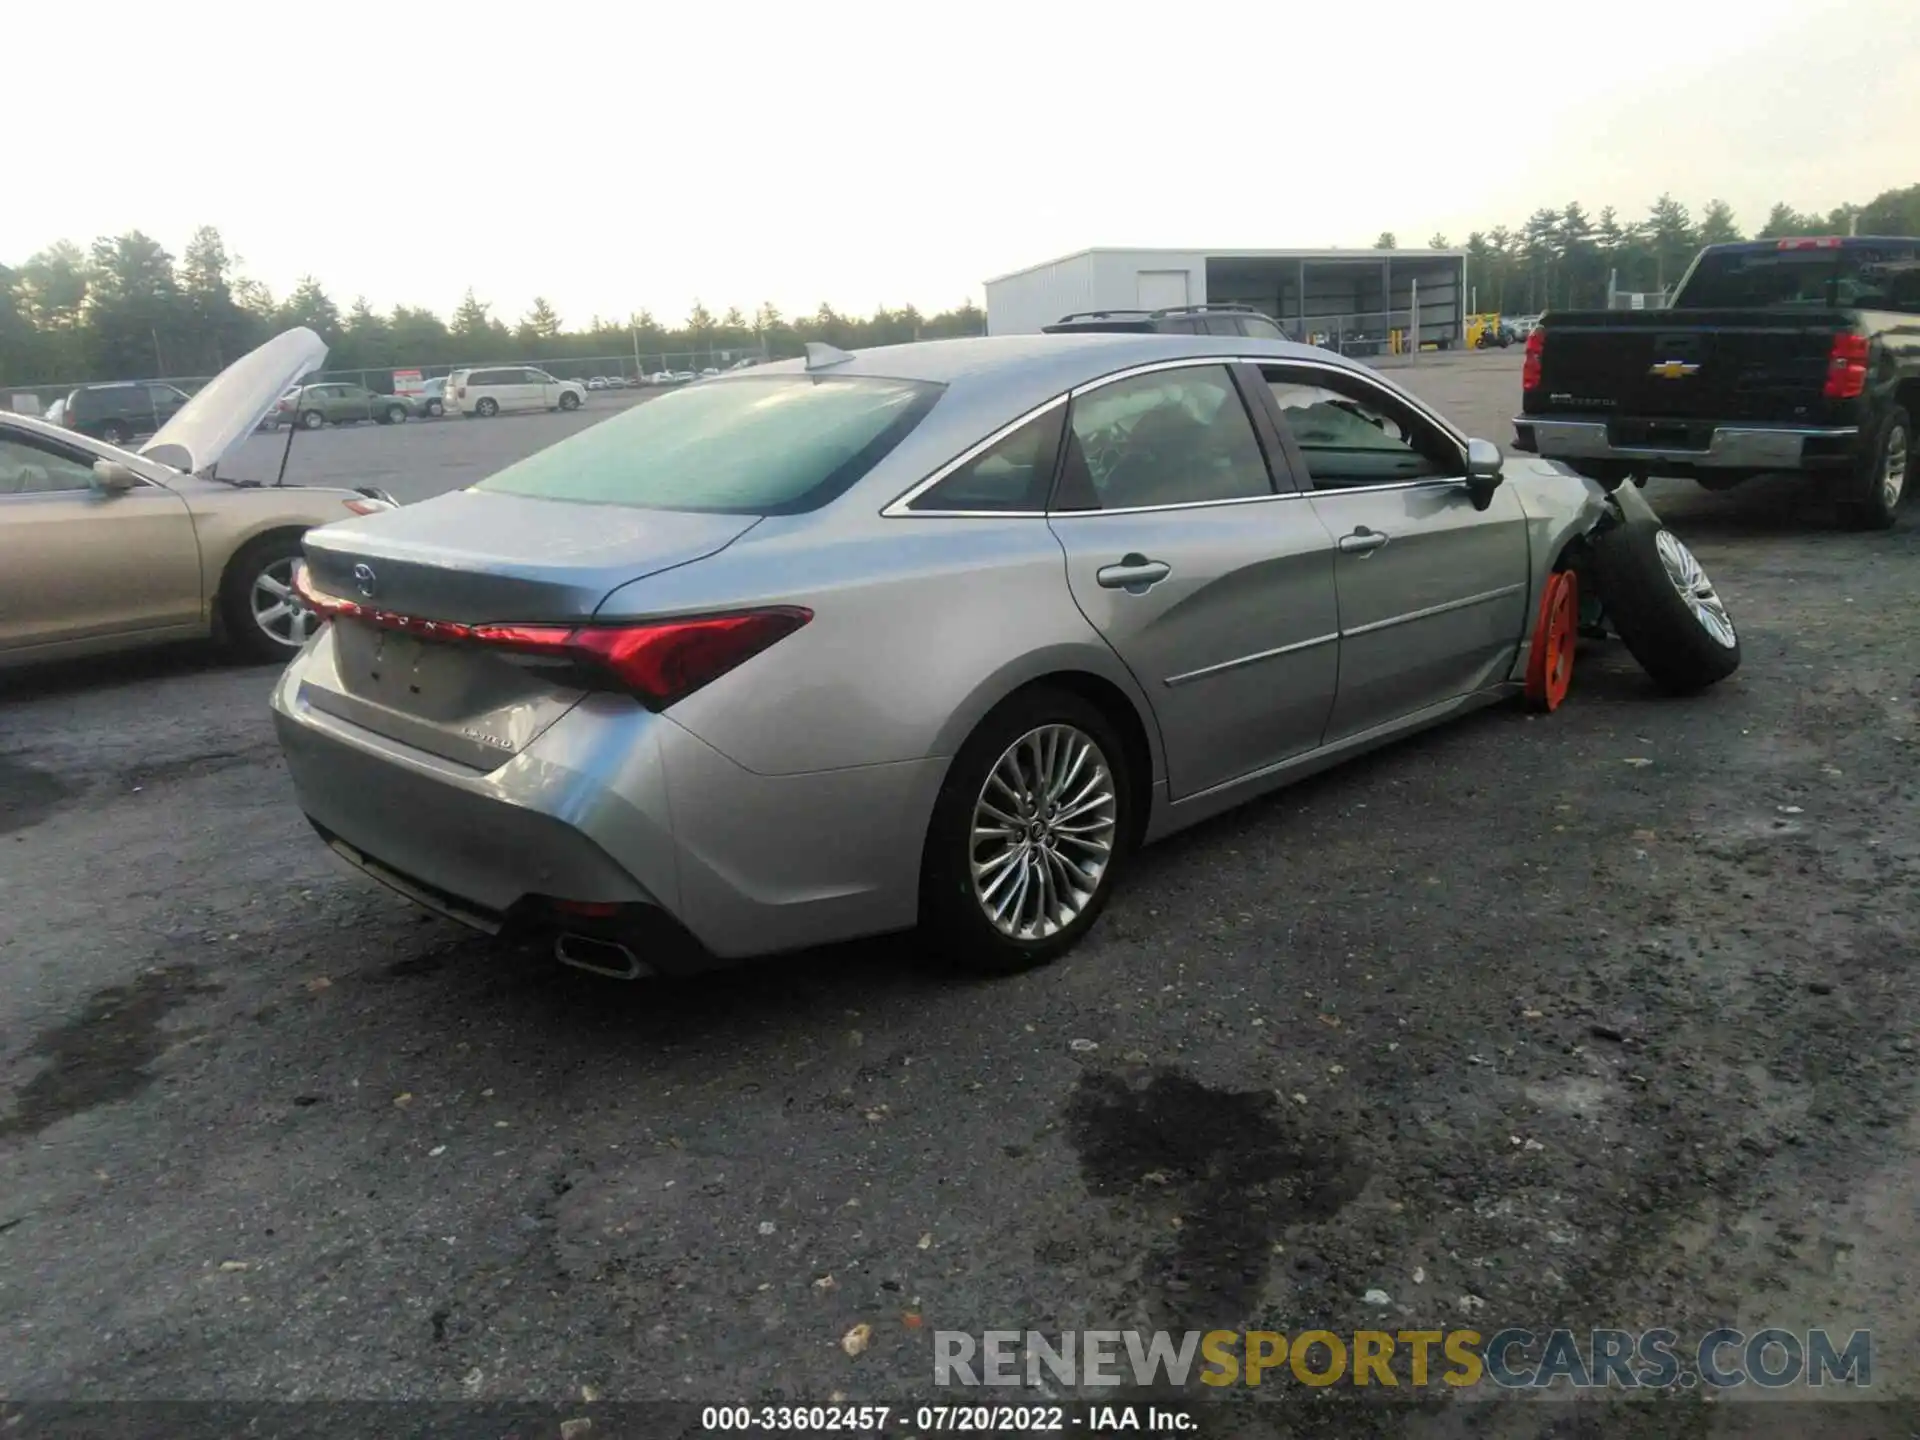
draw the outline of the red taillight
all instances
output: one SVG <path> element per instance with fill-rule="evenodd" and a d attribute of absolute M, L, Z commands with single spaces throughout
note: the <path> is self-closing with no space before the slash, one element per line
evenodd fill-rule
<path fill-rule="evenodd" d="M 1542 382 L 1543 360 L 1547 332 L 1537 326 L 1530 333 L 1526 342 L 1522 381 L 1524 392 L 1530 392 L 1539 388 Z"/>
<path fill-rule="evenodd" d="M 1859 397 L 1865 389 L 1868 369 L 1869 343 L 1865 336 L 1852 333 L 1842 333 L 1835 336 L 1829 354 L 1829 363 L 1824 389 L 1825 396 L 1830 399 L 1849 399 Z"/>
<path fill-rule="evenodd" d="M 457 387 L 455 392 L 456 398 L 465 398 L 467 391 L 467 387 L 463 385 Z"/>
<path fill-rule="evenodd" d="M 808 623 L 813 612 L 799 607 L 779 607 L 726 615 L 629 625 L 560 626 L 542 625 L 484 625 L 473 627 L 473 641 L 518 652 L 572 661 L 607 672 L 654 709 L 663 709 L 699 689 Z"/>
<path fill-rule="evenodd" d="M 808 623 L 813 612 L 801 607 L 775 607 L 724 615 L 625 625 L 468 624 L 419 618 L 369 606 L 315 589 L 304 564 L 296 568 L 294 584 L 299 597 L 325 620 L 345 619 L 438 642 L 474 644 L 573 664 L 608 675 L 654 709 L 662 709 L 686 697 Z"/>

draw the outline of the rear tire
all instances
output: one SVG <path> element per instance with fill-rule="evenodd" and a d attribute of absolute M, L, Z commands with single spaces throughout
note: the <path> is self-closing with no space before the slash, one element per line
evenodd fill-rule
<path fill-rule="evenodd" d="M 1903 407 L 1891 405 L 1874 436 L 1873 444 L 1864 452 L 1849 485 L 1850 498 L 1841 504 L 1841 520 L 1850 529 L 1867 531 L 1890 529 L 1897 521 L 1899 508 L 1908 491 L 1914 468 L 1911 418 Z"/>
<path fill-rule="evenodd" d="M 1593 541 L 1595 568 L 1607 614 L 1634 659 L 1663 688 L 1674 694 L 1695 693 L 1729 676 L 1739 667 L 1741 656 L 1737 632 L 1725 605 L 1691 552 L 1657 520 L 1628 522 L 1598 534 Z"/>
<path fill-rule="evenodd" d="M 427 402 L 425 414 L 431 418 L 440 418 L 444 413 L 444 408 L 442 402 L 435 400 Z"/>
<path fill-rule="evenodd" d="M 322 427 L 326 421 L 323 413 L 317 410 L 308 410 L 301 415 L 301 423 L 304 429 L 316 430 Z"/>
<path fill-rule="evenodd" d="M 473 412 L 483 418 L 492 418 L 499 413 L 498 403 L 490 397 L 483 397 L 477 401 Z"/>
<path fill-rule="evenodd" d="M 116 447 L 123 446 L 130 437 L 130 432 L 126 427 L 118 422 L 108 421 L 100 427 L 99 436 L 105 442 Z"/>
<path fill-rule="evenodd" d="M 922 865 L 920 909 L 923 935 L 952 963 L 977 973 L 1008 974 L 1045 964 L 1082 940 L 1104 908 L 1133 836 L 1135 791 L 1124 744 L 1116 728 L 1094 704 L 1068 691 L 1037 687 L 1011 698 L 983 721 L 956 756 L 933 810 Z"/>
<path fill-rule="evenodd" d="M 388 407 L 386 411 L 386 419 L 389 424 L 403 424 L 408 417 L 408 411 L 402 406 L 394 405 Z"/>

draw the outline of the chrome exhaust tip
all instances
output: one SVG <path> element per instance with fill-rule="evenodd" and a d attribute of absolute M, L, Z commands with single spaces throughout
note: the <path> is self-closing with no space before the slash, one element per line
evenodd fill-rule
<path fill-rule="evenodd" d="M 563 964 L 613 979 L 634 980 L 653 977 L 656 973 L 652 968 L 642 963 L 632 950 L 618 942 L 571 932 L 564 932 L 556 937 L 554 951 L 556 958 Z"/>

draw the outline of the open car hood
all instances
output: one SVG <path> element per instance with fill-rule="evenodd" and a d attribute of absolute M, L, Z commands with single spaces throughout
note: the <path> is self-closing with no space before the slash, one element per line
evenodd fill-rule
<path fill-rule="evenodd" d="M 252 433 L 290 385 L 321 367 L 329 346 L 311 329 L 296 328 L 280 334 L 238 360 L 212 379 L 138 451 L 142 456 L 185 473 L 199 474 L 214 466 L 230 447 Z"/>

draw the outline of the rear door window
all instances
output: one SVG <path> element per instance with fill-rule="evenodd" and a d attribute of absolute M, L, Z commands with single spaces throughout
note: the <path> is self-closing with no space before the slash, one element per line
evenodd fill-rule
<path fill-rule="evenodd" d="M 912 511 L 1044 512 L 1051 488 L 1066 411 L 1065 405 L 1056 405 L 1052 410 L 1027 422 L 952 472 L 909 503 Z"/>
<path fill-rule="evenodd" d="M 1226 366 L 1203 366 L 1149 372 L 1104 385 L 1073 400 L 1059 508 L 1069 510 L 1146 508 L 1253 498 L 1274 493 L 1270 474 L 1248 413 Z"/>
<path fill-rule="evenodd" d="M 474 488 L 549 499 L 653 509 L 765 515 L 797 513 L 824 505 L 873 469 L 923 418 L 945 388 L 929 382 L 853 376 L 744 376 L 676 391 L 588 428 L 493 475 Z"/>

